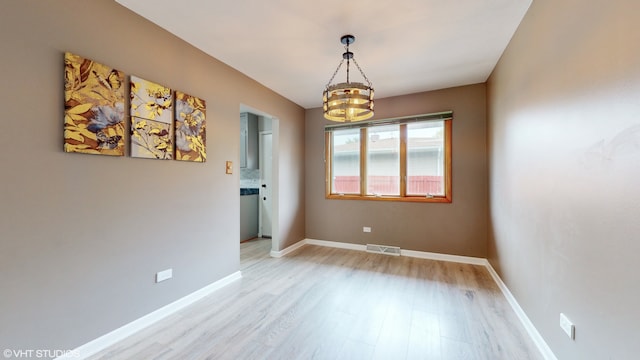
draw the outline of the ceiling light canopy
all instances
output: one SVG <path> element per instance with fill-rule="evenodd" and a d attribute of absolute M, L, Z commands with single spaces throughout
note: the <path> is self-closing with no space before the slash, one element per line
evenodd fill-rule
<path fill-rule="evenodd" d="M 371 83 L 362 70 L 349 50 L 349 45 L 355 42 L 355 37 L 352 35 L 345 35 L 341 37 L 341 43 L 345 45 L 346 52 L 343 53 L 343 58 L 323 91 L 323 105 L 324 117 L 329 120 L 340 122 L 351 122 L 365 120 L 371 118 L 374 114 L 373 110 L 374 106 L 374 91 Z M 354 63 L 367 84 L 349 81 L 350 61 Z M 346 67 L 346 82 L 335 84 L 331 84 L 346 59 L 347 64 Z"/>

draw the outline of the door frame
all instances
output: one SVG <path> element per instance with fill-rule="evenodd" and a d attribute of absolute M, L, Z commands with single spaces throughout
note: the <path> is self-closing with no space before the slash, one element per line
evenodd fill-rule
<path fill-rule="evenodd" d="M 264 182 L 264 168 L 263 164 L 264 156 L 264 152 L 263 135 L 271 135 L 272 148 L 271 153 L 272 160 L 270 165 L 271 167 L 271 177 L 269 187 L 271 207 L 271 233 L 269 236 L 273 239 L 273 208 L 274 210 L 273 201 L 273 188 L 274 184 L 273 163 L 273 130 L 266 130 L 264 131 L 259 131 L 258 149 L 260 153 L 259 157 L 261 186 L 260 191 L 260 197 L 263 197 L 262 190 L 262 186 Z M 259 237 L 263 237 L 263 205 L 259 202 L 258 210 L 258 228 L 259 226 L 258 235 Z M 261 199 L 258 200 L 262 201 Z M 273 243 L 272 246 L 273 249 Z"/>
<path fill-rule="evenodd" d="M 238 127 L 240 124 L 240 113 L 245 112 L 249 112 L 271 120 L 272 146 L 272 186 L 271 190 L 272 204 L 272 217 L 271 256 L 274 256 L 280 249 L 279 215 L 279 128 L 280 122 L 278 118 L 272 115 L 241 103 L 239 108 L 238 119 Z M 239 190 L 238 192 L 238 206 L 240 201 Z M 239 189 L 239 175 L 237 179 Z M 239 159 L 239 149 L 238 147 L 238 161 Z"/>

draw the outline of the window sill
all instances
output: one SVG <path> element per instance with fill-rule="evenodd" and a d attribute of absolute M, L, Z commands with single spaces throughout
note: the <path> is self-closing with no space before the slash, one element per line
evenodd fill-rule
<path fill-rule="evenodd" d="M 377 196 L 373 195 L 369 196 L 364 196 L 352 194 L 346 194 L 342 195 L 336 194 L 330 194 L 326 196 L 326 199 L 337 200 L 356 200 L 379 201 L 406 202 L 433 203 L 451 203 L 453 199 L 442 196 L 424 197 L 414 196 L 401 197 L 395 196 Z"/>

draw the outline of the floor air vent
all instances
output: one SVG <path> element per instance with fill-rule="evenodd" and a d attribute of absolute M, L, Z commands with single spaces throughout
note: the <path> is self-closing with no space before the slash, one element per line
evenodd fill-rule
<path fill-rule="evenodd" d="M 366 252 L 385 254 L 387 255 L 400 256 L 400 248 L 395 246 L 376 245 L 374 244 L 367 244 L 366 247 Z"/>

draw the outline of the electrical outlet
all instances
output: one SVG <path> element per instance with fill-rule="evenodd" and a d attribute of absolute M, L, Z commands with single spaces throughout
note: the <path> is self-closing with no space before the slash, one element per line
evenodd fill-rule
<path fill-rule="evenodd" d="M 166 270 L 158 272 L 156 275 L 156 283 L 158 283 L 169 279 L 172 278 L 172 270 L 171 268 Z"/>
<path fill-rule="evenodd" d="M 560 315 L 560 326 L 567 335 L 573 340 L 575 339 L 575 326 L 562 312 Z"/>
<path fill-rule="evenodd" d="M 368 233 L 370 233 L 372 229 L 370 228 L 372 227 L 363 227 L 363 232 Z"/>

